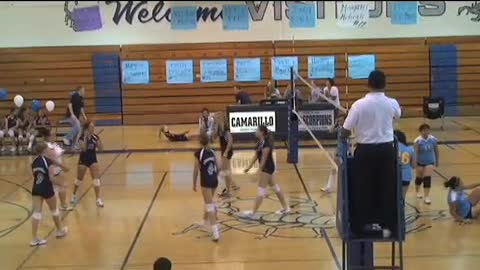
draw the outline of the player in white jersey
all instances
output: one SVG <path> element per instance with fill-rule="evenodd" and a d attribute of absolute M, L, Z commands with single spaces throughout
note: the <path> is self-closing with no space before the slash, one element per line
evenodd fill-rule
<path fill-rule="evenodd" d="M 63 170 L 58 166 L 52 164 L 54 171 L 54 175 L 58 182 L 64 183 L 64 185 L 54 185 L 54 190 L 60 201 L 60 205 L 59 209 L 63 211 L 70 211 L 73 209 L 67 202 L 67 191 L 64 174 Z M 45 130 L 44 138 L 47 144 L 48 148 L 49 158 L 55 161 L 60 164 L 63 164 L 63 156 L 64 150 L 56 142 L 56 137 L 55 133 L 51 130 Z"/>

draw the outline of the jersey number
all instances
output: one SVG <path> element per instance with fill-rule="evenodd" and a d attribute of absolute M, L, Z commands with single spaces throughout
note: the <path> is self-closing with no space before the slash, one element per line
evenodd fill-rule
<path fill-rule="evenodd" d="M 208 175 L 213 175 L 216 171 L 216 167 L 214 163 L 210 163 L 208 166 L 207 171 Z"/>
<path fill-rule="evenodd" d="M 36 179 L 35 183 L 38 185 L 42 183 L 44 179 L 44 175 L 41 173 L 37 173 L 36 175 Z"/>
<path fill-rule="evenodd" d="M 401 154 L 401 163 L 404 165 L 406 165 L 410 164 L 410 159 L 411 161 L 410 154 L 405 152 Z"/>

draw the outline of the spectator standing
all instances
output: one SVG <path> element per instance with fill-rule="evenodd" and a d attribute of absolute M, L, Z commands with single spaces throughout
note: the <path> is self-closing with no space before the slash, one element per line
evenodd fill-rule
<path fill-rule="evenodd" d="M 237 104 L 245 105 L 246 104 L 251 104 L 251 98 L 249 94 L 241 89 L 240 87 L 236 86 L 235 85 L 234 89 L 236 101 Z"/>
<path fill-rule="evenodd" d="M 81 121 L 86 121 L 87 119 L 84 109 L 84 100 L 85 88 L 80 86 L 76 90 L 71 96 L 70 101 L 67 108 L 66 115 L 67 120 L 71 125 L 71 129 L 69 133 L 64 137 L 63 141 L 65 145 L 70 146 L 70 145 L 75 146 L 78 144 L 79 135 L 81 130 Z"/>

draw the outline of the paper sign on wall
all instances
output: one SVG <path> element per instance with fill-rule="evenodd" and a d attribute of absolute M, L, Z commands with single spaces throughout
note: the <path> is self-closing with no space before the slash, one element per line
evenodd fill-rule
<path fill-rule="evenodd" d="M 369 7 L 368 2 L 348 1 L 344 1 L 342 2 L 337 2 L 337 13 L 338 11 L 337 20 L 337 25 L 341 27 L 360 28 L 367 26 L 369 17 Z"/>
<path fill-rule="evenodd" d="M 227 68 L 227 60 L 225 59 L 216 59 L 212 60 L 202 60 L 200 61 L 201 77 L 201 81 L 204 82 L 222 82 L 227 81 L 228 77 Z"/>
<path fill-rule="evenodd" d="M 87 31 L 97 30 L 102 28 L 102 24 L 100 10 L 99 6 L 94 6 L 90 7 L 80 8 L 75 8 L 72 15 L 73 21 L 73 25 L 74 31 L 78 32 Z"/>
<path fill-rule="evenodd" d="M 308 59 L 308 74 L 309 78 L 313 79 L 326 78 L 335 78 L 335 56 L 309 56 Z"/>
<path fill-rule="evenodd" d="M 275 80 L 290 80 L 291 78 L 291 67 L 293 67 L 295 71 L 299 72 L 298 71 L 298 57 L 296 56 L 288 56 L 286 57 L 272 57 L 272 78 Z"/>
<path fill-rule="evenodd" d="M 314 28 L 316 25 L 316 8 L 314 4 L 301 4 L 298 3 L 289 5 L 288 13 L 289 11 L 289 26 L 292 28 Z"/>
<path fill-rule="evenodd" d="M 249 30 L 249 19 L 250 15 L 248 9 L 246 5 L 223 5 L 223 30 Z"/>
<path fill-rule="evenodd" d="M 367 79 L 371 71 L 375 70 L 375 55 L 358 55 L 354 56 L 348 56 L 349 77 L 353 79 Z"/>
<path fill-rule="evenodd" d="M 197 6 L 176 6 L 171 8 L 171 30 L 193 30 L 197 29 Z"/>
<path fill-rule="evenodd" d="M 122 61 L 122 80 L 123 84 L 148 84 L 150 81 L 149 72 L 149 61 Z"/>
<path fill-rule="evenodd" d="M 260 58 L 235 58 L 234 61 L 234 77 L 235 81 L 242 82 L 253 82 L 261 80 L 261 63 Z"/>
<path fill-rule="evenodd" d="M 194 78 L 193 67 L 193 60 L 167 60 L 166 63 L 166 69 L 167 83 L 172 84 L 179 84 L 192 83 Z"/>
<path fill-rule="evenodd" d="M 417 24 L 417 2 L 406 2 L 400 1 L 402 2 L 394 2 L 392 6 L 392 10 L 391 21 L 392 24 L 405 25 L 412 25 Z"/>

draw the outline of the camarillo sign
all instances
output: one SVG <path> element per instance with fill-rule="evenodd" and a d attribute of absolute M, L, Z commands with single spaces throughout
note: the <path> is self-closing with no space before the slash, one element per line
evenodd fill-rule
<path fill-rule="evenodd" d="M 275 132 L 276 130 L 276 116 L 275 111 L 256 111 L 254 112 L 230 112 L 229 115 L 230 131 L 233 133 L 251 133 L 255 132 L 258 127 L 262 125 L 266 126 L 270 131 Z"/>

